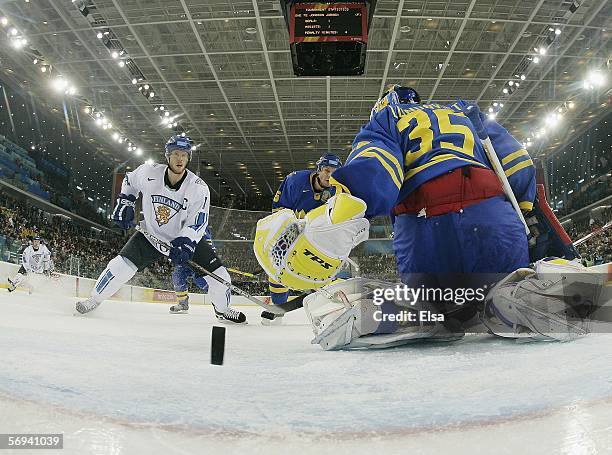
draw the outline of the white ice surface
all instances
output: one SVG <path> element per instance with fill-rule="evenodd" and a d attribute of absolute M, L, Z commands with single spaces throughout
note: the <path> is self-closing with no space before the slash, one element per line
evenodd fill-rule
<path fill-rule="evenodd" d="M 0 290 L 0 433 L 64 432 L 64 451 L 48 451 L 57 454 L 130 454 L 273 453 L 391 453 L 612 454 L 612 335 L 598 333 L 571 343 L 543 343 L 521 344 L 477 334 L 451 344 L 432 344 L 378 351 L 326 352 L 310 344 L 312 333 L 301 310 L 287 316 L 283 326 L 261 327 L 257 307 L 244 307 L 251 323 L 244 327 L 228 326 L 224 366 L 210 365 L 210 336 L 214 319 L 211 307 L 193 306 L 189 315 L 169 315 L 167 305 L 108 301 L 88 317 L 73 317 L 75 299 Z"/>

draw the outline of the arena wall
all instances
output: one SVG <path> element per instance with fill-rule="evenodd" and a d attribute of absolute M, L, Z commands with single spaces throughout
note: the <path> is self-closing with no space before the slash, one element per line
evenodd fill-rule
<path fill-rule="evenodd" d="M 110 299 L 134 302 L 142 302 L 172 304 L 175 300 L 175 295 L 174 291 L 140 287 L 138 286 L 125 285 Z M 54 289 L 59 290 L 68 297 L 76 297 L 85 298 L 89 296 L 91 290 L 95 284 L 95 280 L 86 278 L 60 274 L 60 278 L 55 282 L 47 283 L 42 280 L 33 292 L 42 293 L 46 291 L 41 287 L 46 285 L 50 286 Z M 6 278 L 16 275 L 20 265 L 0 261 L 0 288 L 6 289 L 8 285 Z M 190 304 L 203 305 L 211 304 L 206 294 L 190 293 Z M 238 306 L 254 304 L 242 296 L 232 295 L 232 305 Z"/>

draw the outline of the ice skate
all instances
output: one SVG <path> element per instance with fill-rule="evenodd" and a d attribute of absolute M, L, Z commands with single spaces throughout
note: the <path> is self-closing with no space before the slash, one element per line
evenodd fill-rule
<path fill-rule="evenodd" d="M 224 312 L 220 312 L 213 306 L 215 313 L 215 315 L 220 322 L 224 323 L 243 324 L 247 324 L 246 316 L 242 312 L 233 309 L 229 307 Z"/>
<path fill-rule="evenodd" d="M 76 311 L 75 315 L 88 313 L 96 309 L 100 304 L 100 302 L 98 302 L 91 297 L 84 301 L 78 302 L 77 303 L 75 307 Z"/>

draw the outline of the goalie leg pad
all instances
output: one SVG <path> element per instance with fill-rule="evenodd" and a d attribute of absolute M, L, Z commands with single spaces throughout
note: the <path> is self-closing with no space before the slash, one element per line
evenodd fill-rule
<path fill-rule="evenodd" d="M 491 333 L 501 337 L 520 338 L 535 341 L 570 341 L 589 333 L 590 315 L 597 309 L 599 298 L 603 285 L 602 277 L 593 273 L 588 273 L 586 269 L 578 270 L 582 266 L 576 265 L 573 273 L 559 271 L 553 272 L 537 263 L 535 268 L 540 270 L 520 269 L 507 277 L 495 286 L 486 298 L 484 310 L 481 314 L 481 320 Z"/>
<path fill-rule="evenodd" d="M 426 309 L 428 303 L 418 303 L 409 307 L 401 307 L 392 302 L 386 302 L 381 305 L 375 305 L 371 295 L 374 289 L 391 287 L 395 284 L 380 281 L 355 278 L 327 286 L 304 299 L 304 307 L 313 327 L 315 337 L 311 343 L 318 344 L 325 350 L 365 348 L 385 348 L 404 344 L 419 340 L 453 341 L 462 338 L 464 334 L 462 331 L 450 331 L 441 323 L 422 322 L 416 318 L 415 322 L 390 320 L 383 316 L 390 315 L 394 316 L 407 311 L 418 314 L 420 310 Z"/>

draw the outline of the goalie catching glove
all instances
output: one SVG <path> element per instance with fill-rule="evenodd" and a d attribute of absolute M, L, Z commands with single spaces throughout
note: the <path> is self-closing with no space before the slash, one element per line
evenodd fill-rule
<path fill-rule="evenodd" d="M 260 265 L 270 277 L 287 288 L 299 290 L 317 289 L 331 282 L 355 246 L 368 239 L 369 229 L 369 221 L 364 217 L 367 206 L 363 200 L 345 193 L 330 198 L 326 204 L 315 209 L 308 213 L 303 221 L 298 221 L 293 211 L 286 209 L 281 210 L 258 221 L 254 245 L 254 251 Z"/>

